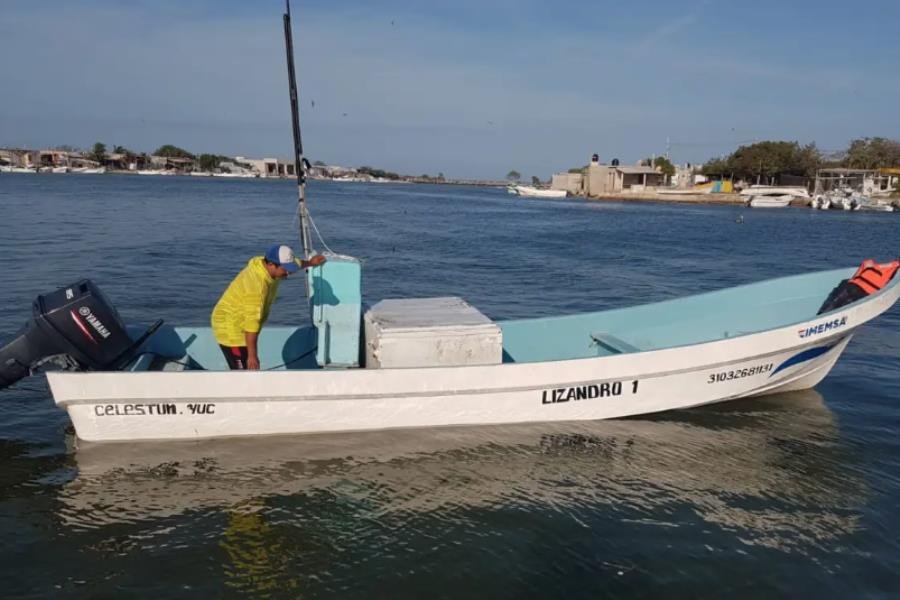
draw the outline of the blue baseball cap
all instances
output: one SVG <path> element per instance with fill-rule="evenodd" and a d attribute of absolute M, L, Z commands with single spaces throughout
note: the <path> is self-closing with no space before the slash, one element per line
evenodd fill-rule
<path fill-rule="evenodd" d="M 266 252 L 265 257 L 268 261 L 281 266 L 289 273 L 296 273 L 300 268 L 295 257 L 292 249 L 286 245 L 281 244 L 273 246 Z"/>

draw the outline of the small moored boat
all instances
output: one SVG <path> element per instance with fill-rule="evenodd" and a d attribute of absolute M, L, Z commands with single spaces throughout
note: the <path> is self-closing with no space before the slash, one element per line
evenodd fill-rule
<path fill-rule="evenodd" d="M 520 196 L 525 197 L 556 198 L 563 198 L 567 196 L 567 192 L 563 190 L 546 189 L 530 186 L 516 185 L 514 194 L 515 193 Z"/>
<path fill-rule="evenodd" d="M 741 190 L 740 194 L 746 196 L 776 196 L 789 195 L 798 198 L 810 198 L 808 190 L 802 186 L 786 186 L 760 185 L 756 184 L 748 187 Z"/>
<path fill-rule="evenodd" d="M 748 204 L 750 207 L 759 208 L 784 208 L 789 206 L 794 197 L 791 195 L 755 195 L 750 197 Z"/>

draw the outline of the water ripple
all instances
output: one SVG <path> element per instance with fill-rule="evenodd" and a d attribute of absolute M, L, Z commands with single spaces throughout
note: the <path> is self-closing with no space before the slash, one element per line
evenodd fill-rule
<path fill-rule="evenodd" d="M 40 382 L 7 392 L 0 404 L 0 533 L 7 594 L 21 597 L 188 596 L 491 597 L 717 595 L 876 595 L 897 584 L 900 530 L 895 510 L 900 491 L 900 405 L 900 311 L 896 308 L 858 334 L 818 391 L 612 422 L 391 432 L 176 444 L 81 445 L 75 452 L 66 437 L 67 416 L 53 406 Z M 814 215 L 800 210 L 746 214 L 743 227 L 733 226 L 738 208 L 522 201 L 497 190 L 419 186 L 356 186 L 313 182 L 309 193 L 318 224 L 334 249 L 365 258 L 365 298 L 459 294 L 496 319 L 615 307 L 881 256 L 896 239 L 896 219 L 863 215 Z M 206 323 L 214 299 L 248 257 L 276 241 L 294 241 L 292 188 L 288 182 L 198 181 L 119 177 L 51 178 L 0 178 L 0 264 L 6 274 L 0 302 L 0 332 L 12 333 L 25 321 L 33 295 L 86 274 L 95 278 L 129 322 Z M 272 317 L 283 325 L 304 319 L 301 285 L 288 281 Z"/>

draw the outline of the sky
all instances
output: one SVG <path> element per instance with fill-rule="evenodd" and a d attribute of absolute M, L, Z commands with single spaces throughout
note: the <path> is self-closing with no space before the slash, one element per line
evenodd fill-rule
<path fill-rule="evenodd" d="M 761 139 L 814 142 L 826 152 L 840 151 L 855 137 L 900 137 L 900 35 L 900 0 L 863 0 L 850 4 L 829 0 L 680 0 L 608 1 L 416 0 L 356 1 L 294 0 L 292 6 L 304 149 L 310 160 L 349 166 L 372 166 L 411 175 L 444 173 L 446 177 L 500 179 L 510 170 L 547 179 L 551 173 L 586 164 L 592 153 L 627 164 L 668 151 L 672 161 L 698 163 Z M 252 157 L 289 157 L 292 144 L 282 28 L 283 0 L 42 0 L 0 0 L 0 146 L 37 148 L 64 144 L 87 148 L 97 141 L 148 152 L 165 143 L 193 151 Z"/>

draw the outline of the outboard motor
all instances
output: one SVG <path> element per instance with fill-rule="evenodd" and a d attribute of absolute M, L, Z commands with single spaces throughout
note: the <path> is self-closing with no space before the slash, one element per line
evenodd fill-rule
<path fill-rule="evenodd" d="M 118 313 L 94 283 L 85 279 L 50 293 L 38 296 L 34 301 L 32 319 L 5 345 L 0 348 L 0 389 L 7 387 L 27 376 L 43 365 L 51 362 L 71 370 L 117 370 L 133 357 L 134 351 L 163 323 L 159 320 L 137 340 L 132 340 Z"/>

